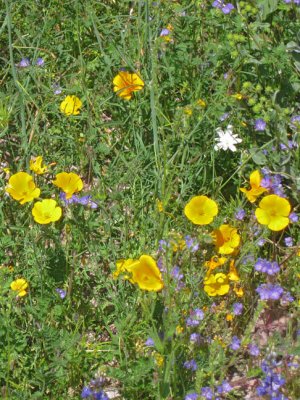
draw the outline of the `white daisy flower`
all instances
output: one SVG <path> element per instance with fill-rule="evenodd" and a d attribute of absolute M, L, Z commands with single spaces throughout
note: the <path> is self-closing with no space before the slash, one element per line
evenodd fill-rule
<path fill-rule="evenodd" d="M 242 142 L 242 141 L 241 137 L 240 139 L 237 134 L 233 134 L 233 127 L 232 125 L 228 125 L 227 130 L 226 128 L 224 132 L 221 128 L 216 128 L 216 132 L 219 137 L 216 137 L 215 139 L 217 143 L 214 147 L 216 151 L 221 149 L 226 150 L 230 150 L 234 152 L 238 149 L 236 147 L 235 145 Z"/>

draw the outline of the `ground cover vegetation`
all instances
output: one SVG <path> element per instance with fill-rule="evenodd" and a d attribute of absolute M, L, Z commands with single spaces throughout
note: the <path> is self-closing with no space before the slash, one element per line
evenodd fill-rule
<path fill-rule="evenodd" d="M 300 354 L 299 299 L 300 263 L 299 205 L 300 61 L 300 9 L 298 0 L 216 1 L 209 0 L 105 1 L 3 0 L 0 9 L 0 185 L 1 189 L 0 284 L 0 397 L 4 399 L 122 399 L 173 400 L 252 399 L 295 400 L 300 398 L 299 360 Z"/>

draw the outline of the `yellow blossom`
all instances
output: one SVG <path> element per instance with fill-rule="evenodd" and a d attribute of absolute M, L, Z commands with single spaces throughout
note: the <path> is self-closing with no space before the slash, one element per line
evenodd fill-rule
<path fill-rule="evenodd" d="M 228 293 L 230 288 L 228 278 L 225 274 L 221 273 L 216 273 L 218 274 L 211 274 L 204 279 L 204 290 L 209 296 L 224 295 Z"/>
<path fill-rule="evenodd" d="M 129 267 L 132 263 L 136 261 L 137 260 L 131 259 L 120 259 L 122 260 L 118 260 L 116 263 L 117 270 L 113 272 L 113 278 L 116 279 L 117 279 L 120 274 L 125 272 L 128 271 L 127 267 Z M 124 276 L 125 279 L 129 279 L 129 276 L 127 275 Z"/>
<path fill-rule="evenodd" d="M 61 207 L 57 206 L 57 202 L 55 200 L 51 199 L 44 199 L 35 203 L 32 212 L 35 222 L 39 223 L 40 224 L 47 224 L 51 222 L 55 222 L 59 220 L 60 219 L 62 215 L 62 211 Z"/>
<path fill-rule="evenodd" d="M 231 260 L 230 263 L 230 267 L 228 275 L 228 279 L 231 281 L 239 281 L 240 279 L 238 273 L 236 269 L 234 260 Z"/>
<path fill-rule="evenodd" d="M 142 79 L 136 73 L 132 73 L 125 71 L 120 71 L 116 77 L 113 80 L 114 89 L 113 87 L 114 92 L 116 92 L 118 96 L 126 100 L 130 100 L 132 98 L 132 94 L 133 92 L 142 90 L 144 86 L 144 83 Z"/>
<path fill-rule="evenodd" d="M 73 195 L 73 194 L 82 190 L 83 188 L 83 183 L 80 177 L 75 173 L 69 173 L 63 172 L 56 175 L 56 180 L 51 182 L 55 185 L 60 188 L 64 191 L 66 195 L 66 199 L 70 199 Z"/>
<path fill-rule="evenodd" d="M 199 99 L 198 101 L 197 99 L 197 105 L 203 108 L 204 108 L 208 105 L 207 104 L 203 99 Z"/>
<path fill-rule="evenodd" d="M 176 327 L 176 335 L 179 335 L 183 333 L 184 329 L 182 326 L 178 325 Z"/>
<path fill-rule="evenodd" d="M 160 291 L 164 286 L 161 273 L 155 261 L 151 256 L 147 255 L 143 255 L 137 260 L 133 260 L 133 262 L 124 264 L 123 266 L 126 271 L 131 273 L 130 281 L 133 283 L 137 283 L 140 288 L 144 290 L 151 291 Z"/>
<path fill-rule="evenodd" d="M 212 222 L 214 217 L 218 214 L 218 207 L 216 202 L 203 195 L 199 195 L 201 196 L 196 196 L 191 199 L 186 205 L 184 209 L 184 212 L 187 218 L 197 225 L 206 225 Z"/>
<path fill-rule="evenodd" d="M 232 96 L 232 97 L 238 100 L 242 100 L 243 99 L 243 95 L 241 93 L 237 93 L 233 95 Z"/>
<path fill-rule="evenodd" d="M 26 289 L 28 288 L 28 284 L 26 280 L 24 278 L 20 278 L 13 281 L 10 286 L 12 290 L 17 292 L 17 296 L 20 297 L 22 297 L 26 295 L 27 294 Z"/>
<path fill-rule="evenodd" d="M 227 258 L 223 257 L 213 256 L 210 260 L 205 262 L 204 264 L 209 270 L 213 270 L 222 265 L 227 261 Z"/>
<path fill-rule="evenodd" d="M 240 236 L 237 232 L 237 229 L 229 225 L 226 224 L 222 225 L 217 229 L 215 229 L 212 233 L 213 240 L 218 252 L 221 254 L 230 254 L 234 253 L 235 249 L 239 246 L 240 242 Z"/>
<path fill-rule="evenodd" d="M 36 187 L 32 176 L 25 172 L 18 172 L 10 177 L 8 185 L 5 191 L 10 194 L 13 198 L 23 204 L 31 201 L 35 198 L 39 197 L 40 193 L 40 189 Z"/>
<path fill-rule="evenodd" d="M 183 110 L 186 115 L 191 116 L 193 113 L 193 111 L 191 107 L 188 106 L 183 109 L 185 110 Z"/>
<path fill-rule="evenodd" d="M 255 210 L 255 214 L 258 222 L 263 225 L 267 225 L 270 230 L 275 231 L 279 231 L 283 229 L 288 226 L 289 222 L 289 218 L 288 217 L 291 211 L 291 206 L 288 200 L 277 195 L 273 194 L 264 197 L 259 203 L 259 207 Z"/>
<path fill-rule="evenodd" d="M 161 202 L 158 198 L 156 201 L 157 210 L 161 213 L 164 211 L 164 207 L 162 201 Z"/>
<path fill-rule="evenodd" d="M 244 296 L 244 292 L 243 288 L 236 285 L 235 285 L 233 289 L 233 290 L 235 293 L 237 297 L 242 297 Z"/>
<path fill-rule="evenodd" d="M 70 115 L 76 115 L 80 114 L 80 110 L 82 106 L 82 103 L 80 99 L 74 95 L 68 95 L 62 102 L 60 105 L 60 111 L 65 114 L 69 116 Z"/>
<path fill-rule="evenodd" d="M 256 170 L 250 174 L 250 183 L 251 189 L 247 190 L 246 188 L 240 188 L 240 191 L 244 193 L 249 201 L 252 203 L 256 201 L 257 197 L 261 195 L 263 193 L 268 191 L 268 189 L 264 188 L 260 185 L 262 179 L 258 170 Z"/>
<path fill-rule="evenodd" d="M 43 159 L 42 156 L 39 156 L 34 159 L 36 160 L 30 160 L 30 170 L 31 170 L 37 174 L 40 175 L 40 174 L 44 174 L 47 170 L 47 166 L 42 166 Z"/>
<path fill-rule="evenodd" d="M 226 321 L 231 322 L 233 320 L 234 316 L 231 314 L 227 314 L 226 317 Z"/>
<path fill-rule="evenodd" d="M 161 354 L 157 352 L 153 352 L 152 354 L 154 358 L 155 362 L 155 363 L 158 367 L 162 367 L 164 363 L 164 358 Z"/>

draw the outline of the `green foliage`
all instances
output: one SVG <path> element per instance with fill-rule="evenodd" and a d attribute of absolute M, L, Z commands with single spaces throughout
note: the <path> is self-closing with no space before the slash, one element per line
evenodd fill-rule
<path fill-rule="evenodd" d="M 116 393 L 116 399 L 182 400 L 189 393 L 207 386 L 214 387 L 236 376 L 243 379 L 226 398 L 241 399 L 251 390 L 247 379 L 261 379 L 260 361 L 274 350 L 283 361 L 282 374 L 286 376 L 285 395 L 293 399 L 300 396 L 296 370 L 286 364 L 299 354 L 299 335 L 296 339 L 299 295 L 299 223 L 289 224 L 285 231 L 273 232 L 257 223 L 253 213 L 260 200 L 253 206 L 239 190 L 240 186 L 249 188 L 249 175 L 256 169 L 273 178 L 280 175 L 282 183 L 279 188 L 290 201 L 293 212 L 299 212 L 300 167 L 299 140 L 300 124 L 290 119 L 300 114 L 299 90 L 300 84 L 299 7 L 280 0 L 234 1 L 235 9 L 227 15 L 205 0 L 163 1 L 88 1 L 26 0 L 19 2 L 5 0 L 0 11 L 1 68 L 0 73 L 0 185 L 2 190 L 0 204 L 0 391 L 2 399 L 79 399 L 82 389 L 94 378 L 106 376 L 104 390 Z M 241 246 L 218 271 L 228 275 L 229 262 L 234 260 L 240 279 L 239 283 L 230 282 L 230 292 L 224 296 L 211 297 L 202 289 L 207 272 L 205 265 L 216 253 L 211 233 L 222 224 L 232 224 L 241 235 Z M 41 191 L 41 198 L 54 198 L 63 209 L 63 217 L 56 223 L 41 226 L 34 221 L 31 213 L 33 202 L 20 204 L 5 192 L 10 176 L 20 171 L 30 172 Z M 158 293 L 144 292 L 125 279 L 113 279 L 117 260 L 130 258 L 137 259 L 143 254 L 152 255 L 163 267 L 164 290 Z M 83 195 L 90 195 L 97 208 L 80 204 L 66 205 L 59 196 L 59 189 L 52 184 L 56 174 L 63 171 L 78 173 L 84 182 Z M 218 201 L 219 213 L 211 225 L 199 227 L 187 220 L 183 210 L 188 201 L 195 195 L 206 195 Z M 113 78 L 122 70 L 138 73 L 146 84 L 127 102 L 113 91 Z M 256 287 L 265 282 L 281 284 L 296 300 L 289 305 L 258 301 Z M 218 127 L 225 131 L 229 124 L 241 139 L 236 152 L 215 149 Z M 264 277 L 252 268 L 258 257 L 280 262 L 281 270 L 277 277 Z M 60 105 L 67 95 L 77 95 L 83 104 L 80 114 L 67 116 L 60 111 Z M 9 285 L 18 278 L 25 278 L 29 286 L 26 296 L 19 298 Z M 35 175 L 30 169 L 30 160 L 40 155 L 48 169 L 44 175 Z M 192 329 L 185 322 L 194 309 L 203 309 L 206 318 Z M 186 235 L 192 236 L 201 246 L 195 253 L 183 245 Z M 247 345 L 253 342 L 260 345 L 261 355 L 258 359 L 249 357 Z M 230 320 L 233 304 L 238 301 L 244 304 L 243 314 Z M 228 347 L 234 335 L 243 339 L 241 349 L 235 353 Z M 185 287 L 179 288 L 174 275 L 174 266 L 179 267 Z M 198 365 L 196 373 L 184 368 L 183 363 L 194 358 Z M 240 207 L 246 210 L 245 220 L 237 220 L 234 215 Z M 199 344 L 191 343 L 190 336 L 193 332 L 202 336 Z M 264 130 L 255 129 L 257 118 L 267 122 Z M 234 288 L 242 288 L 245 296 L 237 298 Z M 144 345 L 149 336 L 154 340 L 154 348 Z M 277 323 L 284 325 L 277 335 L 272 335 Z M 286 247 L 284 238 L 293 238 L 293 246 Z M 20 60 L 29 58 L 29 66 L 21 67 Z M 65 290 L 66 296 L 63 300 L 56 289 Z M 158 248 L 162 239 L 167 242 L 163 250 Z M 43 66 L 36 65 L 39 57 L 45 61 Z M 161 29 L 169 29 L 164 37 Z"/>

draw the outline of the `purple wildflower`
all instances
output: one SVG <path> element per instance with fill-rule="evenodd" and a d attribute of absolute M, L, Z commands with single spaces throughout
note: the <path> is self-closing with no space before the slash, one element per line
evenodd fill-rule
<path fill-rule="evenodd" d="M 231 343 L 229 347 L 233 350 L 235 351 L 239 349 L 241 344 L 241 343 L 240 339 L 236 336 L 233 336 L 232 339 Z"/>
<path fill-rule="evenodd" d="M 233 389 L 231 385 L 226 381 L 224 380 L 221 385 L 217 386 L 217 392 L 220 394 L 224 394 L 229 392 Z"/>
<path fill-rule="evenodd" d="M 254 123 L 254 127 L 255 131 L 264 131 L 266 128 L 266 123 L 263 119 L 259 118 L 260 119 L 256 119 Z"/>
<path fill-rule="evenodd" d="M 284 292 L 280 300 L 280 304 L 283 306 L 285 306 L 294 301 L 294 299 L 290 293 L 291 292 L 285 291 L 287 292 Z"/>
<path fill-rule="evenodd" d="M 282 295 L 284 291 L 282 287 L 279 285 L 275 285 L 268 283 L 270 284 L 263 284 L 258 287 L 257 287 L 256 291 L 259 295 L 261 300 L 278 300 Z"/>
<path fill-rule="evenodd" d="M 261 247 L 266 243 L 266 240 L 264 238 L 260 238 L 257 243 L 258 246 Z"/>
<path fill-rule="evenodd" d="M 291 119 L 291 124 L 290 124 L 293 129 L 296 129 L 300 127 L 300 115 L 295 115 L 297 116 L 293 116 Z"/>
<path fill-rule="evenodd" d="M 165 28 L 163 28 L 160 33 L 160 35 L 161 37 L 166 36 L 167 36 L 171 33 L 169 29 Z"/>
<path fill-rule="evenodd" d="M 260 351 L 258 347 L 254 344 L 249 344 L 248 346 L 248 350 L 249 354 L 255 357 L 259 356 L 260 355 Z"/>
<path fill-rule="evenodd" d="M 150 347 L 154 347 L 155 345 L 155 344 L 152 338 L 150 337 L 149 336 L 145 342 L 145 346 Z"/>
<path fill-rule="evenodd" d="M 227 113 L 222 114 L 219 119 L 221 122 L 225 121 L 229 116 L 229 112 L 225 112 Z"/>
<path fill-rule="evenodd" d="M 81 394 L 81 398 L 87 398 L 93 394 L 92 390 L 87 386 L 85 386 L 82 391 Z"/>
<path fill-rule="evenodd" d="M 30 66 L 30 62 L 29 58 L 22 58 L 21 60 L 16 66 L 20 68 L 25 68 Z"/>
<path fill-rule="evenodd" d="M 202 396 L 207 400 L 212 400 L 213 398 L 213 392 L 211 388 L 209 387 L 203 387 L 201 390 L 201 396 Z"/>
<path fill-rule="evenodd" d="M 194 344 L 199 344 L 201 340 L 201 335 L 197 333 L 192 333 L 190 336 L 190 342 Z"/>
<path fill-rule="evenodd" d="M 284 240 L 286 246 L 288 247 L 292 247 L 293 245 L 293 239 L 290 237 L 286 237 Z"/>
<path fill-rule="evenodd" d="M 58 83 L 53 83 L 52 86 L 53 90 L 55 95 L 57 95 L 61 94 L 62 90 L 62 89 Z"/>
<path fill-rule="evenodd" d="M 56 291 L 59 295 L 61 299 L 64 299 L 65 298 L 67 293 L 66 292 L 65 290 L 58 288 L 56 288 Z"/>
<path fill-rule="evenodd" d="M 219 9 L 225 14 L 229 14 L 235 7 L 230 3 L 225 3 L 221 0 L 215 0 L 212 5 L 214 8 L 218 8 Z"/>
<path fill-rule="evenodd" d="M 185 236 L 185 242 L 186 246 L 192 253 L 197 251 L 199 248 L 199 243 L 198 243 L 196 238 L 192 238 L 190 235 L 186 235 L 188 236 Z"/>
<path fill-rule="evenodd" d="M 261 181 L 261 186 L 267 189 L 271 192 L 278 195 L 279 196 L 284 197 L 284 195 L 282 183 L 282 179 L 280 175 L 278 174 L 271 175 L 268 173 L 266 173 Z"/>
<path fill-rule="evenodd" d="M 245 210 L 241 209 L 240 210 L 239 208 L 235 214 L 235 218 L 240 221 L 244 221 L 242 220 L 244 219 L 246 214 Z"/>
<path fill-rule="evenodd" d="M 234 303 L 233 306 L 233 314 L 236 315 L 241 315 L 243 310 L 243 304 L 238 302 L 236 303 Z"/>
<path fill-rule="evenodd" d="M 189 318 L 187 318 L 186 323 L 187 326 L 197 326 L 201 323 L 199 322 L 204 319 L 204 313 L 201 309 L 197 308 L 196 309 L 192 311 Z"/>
<path fill-rule="evenodd" d="M 193 358 L 192 360 L 184 362 L 183 366 L 187 369 L 192 371 L 196 371 L 198 367 L 196 362 Z"/>
<path fill-rule="evenodd" d="M 44 66 L 45 62 L 44 63 L 44 59 L 39 57 L 38 59 L 37 57 L 36 64 L 36 65 L 40 67 Z"/>
<path fill-rule="evenodd" d="M 196 392 L 192 392 L 194 393 L 191 393 L 185 396 L 185 400 L 196 400 L 200 397 L 199 396 Z"/>
<path fill-rule="evenodd" d="M 255 270 L 259 272 L 265 273 L 269 275 L 274 275 L 280 271 L 280 268 L 277 262 L 271 262 L 267 260 L 260 258 L 259 257 L 255 265 L 254 266 Z"/>
<path fill-rule="evenodd" d="M 289 216 L 290 221 L 293 223 L 297 223 L 299 219 L 298 215 L 294 212 L 292 212 Z"/>

